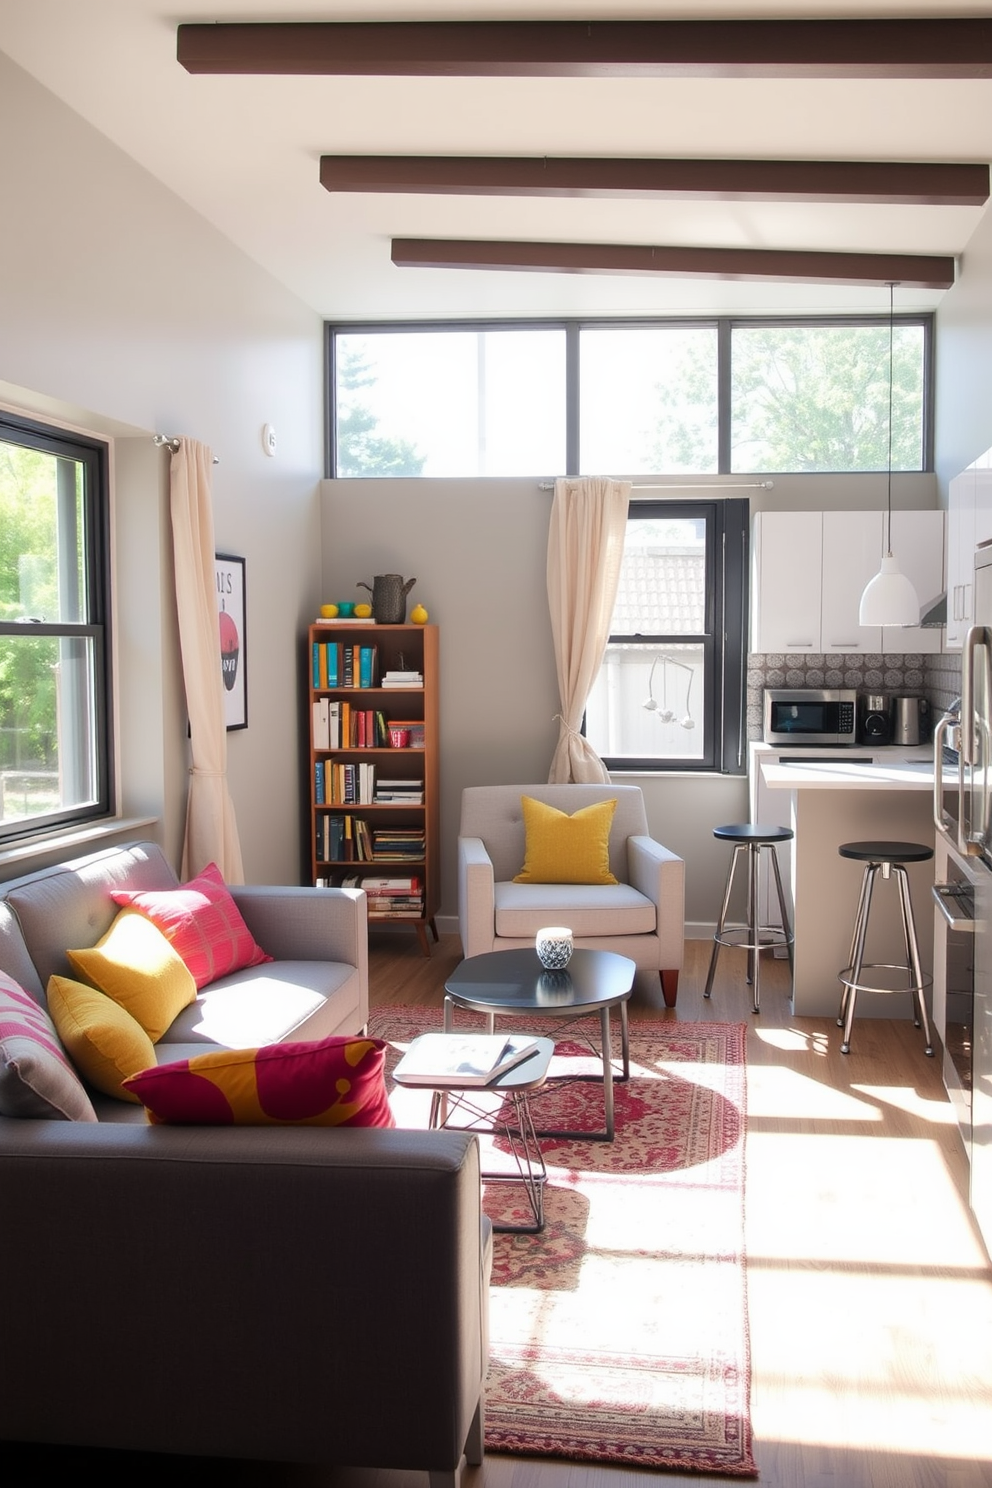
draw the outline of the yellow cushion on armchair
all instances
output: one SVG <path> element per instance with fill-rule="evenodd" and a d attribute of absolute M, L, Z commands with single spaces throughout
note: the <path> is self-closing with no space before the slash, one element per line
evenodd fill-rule
<path fill-rule="evenodd" d="M 561 883 L 611 885 L 619 882 L 609 868 L 609 836 L 616 805 L 615 798 L 591 804 L 570 815 L 528 796 L 521 796 L 526 842 L 524 866 L 513 880 L 519 883 Z"/>

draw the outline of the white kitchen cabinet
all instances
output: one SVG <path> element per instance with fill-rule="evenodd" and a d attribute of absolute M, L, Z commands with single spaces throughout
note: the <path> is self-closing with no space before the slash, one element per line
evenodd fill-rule
<path fill-rule="evenodd" d="M 864 627 L 859 624 L 860 599 L 865 587 L 879 570 L 883 541 L 884 514 L 877 511 L 824 511 L 822 515 L 822 603 L 821 650 L 826 653 L 880 652 L 883 648 L 881 627 Z"/>
<path fill-rule="evenodd" d="M 974 493 L 975 522 L 974 531 L 975 548 L 992 543 L 992 449 L 989 449 L 972 464 L 975 484 Z"/>
<path fill-rule="evenodd" d="M 947 597 L 947 621 L 944 636 L 944 649 L 950 651 L 961 649 L 974 612 L 973 584 L 976 523 L 976 500 L 977 478 L 976 467 L 972 466 L 949 481 L 946 589 Z"/>
<path fill-rule="evenodd" d="M 916 627 L 861 627 L 858 616 L 862 591 L 880 567 L 886 540 L 886 513 L 881 511 L 832 511 L 824 512 L 761 512 L 754 517 L 751 651 L 758 653 L 882 653 L 931 652 L 941 649 L 941 631 Z M 922 605 L 936 597 L 943 588 L 944 512 L 933 510 L 892 512 L 892 547 L 903 572 L 912 580 Z"/>
<path fill-rule="evenodd" d="M 822 521 L 820 512 L 783 512 L 759 512 L 754 519 L 752 553 L 752 651 L 770 653 L 818 652 L 820 648 L 821 603 Z"/>

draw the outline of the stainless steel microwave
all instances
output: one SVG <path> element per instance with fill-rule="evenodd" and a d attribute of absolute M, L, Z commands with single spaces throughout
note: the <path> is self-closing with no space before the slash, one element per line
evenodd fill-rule
<path fill-rule="evenodd" d="M 764 689 L 763 739 L 766 743 L 800 745 L 854 744 L 856 740 L 856 707 L 857 695 L 855 689 Z"/>

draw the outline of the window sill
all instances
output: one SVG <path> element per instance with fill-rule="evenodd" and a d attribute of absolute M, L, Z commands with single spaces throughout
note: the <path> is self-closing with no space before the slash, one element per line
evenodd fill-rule
<path fill-rule="evenodd" d="M 139 832 L 157 824 L 158 817 L 120 818 L 103 818 L 75 827 L 37 836 L 0 849 L 0 875 L 9 876 L 7 869 L 17 870 L 21 865 L 29 872 L 32 860 L 42 857 L 54 859 L 64 854 L 82 855 L 89 845 L 97 847 L 109 838 Z"/>

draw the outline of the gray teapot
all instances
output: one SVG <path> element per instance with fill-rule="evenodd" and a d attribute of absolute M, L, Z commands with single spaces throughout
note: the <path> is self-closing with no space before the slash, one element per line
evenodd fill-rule
<path fill-rule="evenodd" d="M 404 581 L 400 574 L 376 575 L 371 586 L 363 581 L 359 581 L 357 587 L 363 587 L 371 593 L 373 616 L 377 623 L 386 624 L 403 624 L 406 618 L 406 597 L 416 581 L 415 577 Z"/>

